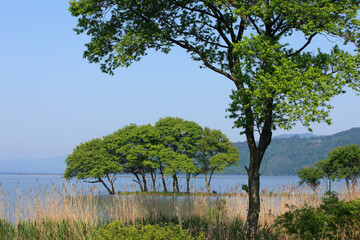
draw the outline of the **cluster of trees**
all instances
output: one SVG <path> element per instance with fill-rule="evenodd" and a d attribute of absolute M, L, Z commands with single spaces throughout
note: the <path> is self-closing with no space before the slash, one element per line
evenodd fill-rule
<path fill-rule="evenodd" d="M 360 145 L 351 144 L 346 146 L 341 146 L 336 149 L 330 150 L 328 158 L 323 159 L 315 163 L 315 167 L 311 167 L 307 166 L 298 171 L 297 174 L 301 180 L 300 184 L 304 183 L 311 187 L 315 192 L 320 184 L 321 178 L 325 182 L 327 191 L 331 192 L 331 187 L 332 181 L 339 181 L 343 179 L 345 180 L 346 186 L 349 193 L 355 192 L 358 179 L 360 175 Z"/>
<path fill-rule="evenodd" d="M 102 139 L 97 138 L 78 145 L 65 161 L 67 166 L 64 176 L 67 180 L 74 177 L 93 183 L 101 182 L 110 194 L 115 194 L 114 182 L 119 173 L 129 173 L 134 175 L 134 181 L 138 183 L 141 191 L 148 191 L 147 175 L 151 177 L 152 188 L 156 192 L 156 184 L 157 174 L 161 175 L 162 182 L 164 191 L 168 191 L 165 181 L 165 175 L 171 176 L 173 180 L 173 192 L 179 192 L 178 173 L 186 174 L 187 192 L 190 192 L 190 180 L 192 176 L 204 173 L 207 192 L 210 192 L 210 184 L 214 172 L 222 171 L 228 166 L 236 163 L 240 160 L 238 150 L 221 131 L 203 128 L 193 121 L 186 121 L 180 118 L 167 117 L 159 120 L 153 127 L 151 124 L 139 126 L 132 124 L 124 127 Z"/>

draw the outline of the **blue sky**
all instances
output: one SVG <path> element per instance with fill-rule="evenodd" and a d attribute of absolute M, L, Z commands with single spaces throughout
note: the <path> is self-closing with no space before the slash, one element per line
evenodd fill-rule
<path fill-rule="evenodd" d="M 203 126 L 221 130 L 233 141 L 245 141 L 244 136 L 239 136 L 239 129 L 232 129 L 232 120 L 225 118 L 225 110 L 230 102 L 229 95 L 233 86 L 230 81 L 206 69 L 200 69 L 198 63 L 193 62 L 187 54 L 179 48 L 166 55 L 152 51 L 140 62 L 126 69 L 120 69 L 115 72 L 115 77 L 102 74 L 98 65 L 88 63 L 82 56 L 87 38 L 75 34 L 72 29 L 76 26 L 76 20 L 68 12 L 68 1 L 31 0 L 4 1 L 1 6 L 0 23 L 1 31 L 0 52 L 0 160 L 48 158 L 68 155 L 76 145 L 93 138 L 106 135 L 130 123 L 142 124 L 155 123 L 160 117 L 176 116 L 197 122 Z M 334 108 L 332 112 L 333 125 L 319 124 L 313 125 L 314 134 L 327 135 L 359 126 L 360 112 L 360 99 L 351 90 L 348 94 L 337 97 L 332 101 Z M 307 129 L 297 125 L 292 131 L 276 131 L 274 135 L 286 133 L 305 133 Z M 327 44 L 324 39 L 319 39 L 317 44 Z"/>

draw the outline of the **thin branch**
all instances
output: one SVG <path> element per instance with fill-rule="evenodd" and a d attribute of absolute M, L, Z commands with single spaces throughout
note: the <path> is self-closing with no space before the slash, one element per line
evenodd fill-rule
<path fill-rule="evenodd" d="M 216 18 L 219 22 L 223 23 L 229 32 L 233 40 L 234 38 L 235 40 L 235 35 L 232 29 L 226 24 L 225 19 L 223 15 L 216 7 L 212 6 L 210 6 L 211 11 L 215 14 Z M 219 23 L 218 22 L 218 27 L 216 27 L 216 29 L 222 38 L 230 48 L 231 44 L 232 45 L 231 41 L 229 40 L 221 28 L 221 24 Z"/>
<path fill-rule="evenodd" d="M 134 179 L 132 179 L 135 183 L 139 184 L 139 181 Z"/>
<path fill-rule="evenodd" d="M 277 34 L 275 33 L 280 30 L 283 24 L 284 20 L 282 18 L 275 29 L 274 28 L 273 35 Z M 282 35 L 277 35 L 280 36 Z"/>
<path fill-rule="evenodd" d="M 242 16 L 241 19 L 239 28 L 237 37 L 236 38 L 236 42 L 242 41 L 241 40 L 242 38 L 245 30 L 246 18 L 246 16 Z"/>
<path fill-rule="evenodd" d="M 193 52 L 197 54 L 202 60 L 205 66 L 214 71 L 225 76 L 226 77 L 235 82 L 236 80 L 233 76 L 222 70 L 210 64 L 204 55 L 204 54 L 191 45 L 190 45 L 187 43 L 173 39 L 170 38 L 169 40 L 175 44 L 183 48 Z"/>
<path fill-rule="evenodd" d="M 262 33 L 260 29 L 258 27 L 255 22 L 255 20 L 253 20 L 249 15 L 248 17 L 249 19 L 252 24 L 256 30 L 259 35 L 263 34 Z"/>
<path fill-rule="evenodd" d="M 288 57 L 290 57 L 294 55 L 297 55 L 298 54 L 308 46 L 311 42 L 314 36 L 318 34 L 317 33 L 313 33 L 308 39 L 308 41 L 299 49 L 293 53 L 288 55 Z"/>
<path fill-rule="evenodd" d="M 100 180 L 92 181 L 84 180 L 84 182 L 89 183 L 97 183 L 102 182 Z"/>
<path fill-rule="evenodd" d="M 182 8 L 193 12 L 197 12 L 205 14 L 210 16 L 214 18 L 216 18 L 215 15 L 212 14 L 208 12 L 198 9 L 186 7 L 186 6 L 181 4 L 177 1 L 175 1 L 175 4 L 180 7 L 182 7 Z"/>

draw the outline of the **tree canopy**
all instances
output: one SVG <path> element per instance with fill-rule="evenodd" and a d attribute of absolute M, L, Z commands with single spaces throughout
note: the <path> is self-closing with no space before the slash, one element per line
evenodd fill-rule
<path fill-rule="evenodd" d="M 96 138 L 77 146 L 72 153 L 67 157 L 66 162 L 67 166 L 64 177 L 68 179 L 75 177 L 82 180 L 93 183 L 101 182 L 111 195 L 115 193 L 114 183 L 118 174 L 123 173 L 131 174 L 135 177 L 134 181 L 138 184 L 141 191 L 148 191 L 148 176 L 150 176 L 152 183 L 152 189 L 156 192 L 156 175 L 160 173 L 162 180 L 164 191 L 168 191 L 164 177 L 167 175 L 171 176 L 173 180 L 173 192 L 180 192 L 177 174 L 186 174 L 187 192 L 190 192 L 190 177 L 199 174 L 203 174 L 211 173 L 210 180 L 206 180 L 206 184 L 210 184 L 211 176 L 214 171 L 222 171 L 227 167 L 239 161 L 239 155 L 237 150 L 229 141 L 227 137 L 218 130 L 212 130 L 206 127 L 204 129 L 196 123 L 191 121 L 186 121 L 180 118 L 167 117 L 161 119 L 153 126 L 149 124 L 140 126 L 133 124 L 127 125 L 111 134 L 103 137 L 103 139 Z M 199 162 L 200 156 L 206 153 L 207 168 L 201 167 Z M 203 132 L 210 132 L 217 134 L 209 143 L 209 137 Z M 203 147 L 205 140 L 207 144 L 206 152 Z M 110 187 L 105 183 L 104 179 L 109 181 Z"/>
<path fill-rule="evenodd" d="M 65 161 L 67 167 L 64 174 L 64 178 L 68 179 L 75 178 L 93 183 L 101 182 L 110 194 L 115 194 L 114 183 L 116 179 L 116 175 L 123 171 L 123 166 L 117 161 L 115 157 L 108 152 L 102 139 L 96 138 L 84 143 L 82 143 L 74 149 L 72 154 L 68 155 Z M 110 185 L 109 187 L 106 183 L 107 180 Z"/>
<path fill-rule="evenodd" d="M 298 171 L 297 174 L 301 179 L 300 184 L 305 183 L 309 185 L 314 191 L 316 188 L 320 183 L 320 179 L 322 178 L 326 185 L 327 191 L 331 192 L 331 182 L 335 180 L 341 181 L 340 180 L 344 179 L 349 193 L 353 192 L 354 194 L 357 183 L 360 173 L 360 145 L 350 144 L 346 146 L 340 146 L 336 148 L 331 150 L 328 154 L 328 158 L 322 159 L 315 163 L 315 167 L 305 167 Z"/>
<path fill-rule="evenodd" d="M 202 137 L 199 141 L 198 146 L 198 150 L 197 165 L 201 170 L 202 173 L 204 173 L 207 192 L 210 192 L 210 183 L 214 172 L 218 172 L 222 171 L 229 166 L 234 164 L 240 161 L 239 152 L 238 150 L 222 132 L 218 130 L 212 130 L 206 127 L 203 130 Z"/>
<path fill-rule="evenodd" d="M 329 154 L 329 161 L 332 168 L 333 173 L 332 178 L 338 180 L 345 179 L 346 184 L 349 192 L 350 192 L 350 185 L 352 185 L 352 190 L 355 191 L 356 184 L 360 175 L 360 145 L 351 144 L 346 146 L 340 146 L 336 149 L 333 149 Z"/>
<path fill-rule="evenodd" d="M 299 122 L 309 128 L 310 123 L 324 121 L 329 124 L 330 99 L 345 92 L 345 86 L 360 91 L 359 56 L 360 22 L 358 18 L 359 1 L 355 0 L 312 0 L 308 1 L 258 0 L 254 1 L 236 0 L 144 0 L 140 1 L 126 0 L 71 0 L 69 9 L 73 16 L 78 17 L 76 32 L 89 34 L 91 39 L 83 56 L 93 63 L 101 63 L 101 70 L 112 75 L 117 67 L 127 67 L 147 54 L 149 49 L 153 49 L 168 53 L 174 45 L 187 51 L 194 61 L 200 62 L 202 66 L 222 75 L 233 82 L 235 89 L 231 95 L 232 102 L 228 110 L 235 126 L 246 136 L 250 153 L 250 163 L 247 167 L 249 178 L 249 208 L 246 226 L 248 239 L 254 239 L 257 227 L 260 208 L 259 185 L 259 170 L 264 153 L 271 142 L 272 131 L 277 128 L 289 129 Z M 351 44 L 356 51 L 352 54 L 335 45 L 328 51 L 320 48 L 317 52 L 308 51 L 308 47 L 319 34 L 340 39 L 342 44 Z M 257 143 L 255 133 L 260 134 Z M 292 44 L 296 35 L 296 42 L 301 44 Z"/>
<path fill-rule="evenodd" d="M 316 192 L 317 188 L 320 184 L 320 180 L 322 177 L 322 172 L 317 168 L 307 166 L 309 167 L 305 167 L 298 171 L 297 174 L 301 180 L 300 180 L 299 184 L 301 185 L 305 183 L 306 184 L 310 187 L 312 188 L 312 190 Z"/>

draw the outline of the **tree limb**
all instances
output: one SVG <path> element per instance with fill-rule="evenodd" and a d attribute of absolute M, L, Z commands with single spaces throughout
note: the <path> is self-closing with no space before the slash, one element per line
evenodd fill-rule
<path fill-rule="evenodd" d="M 293 53 L 288 55 L 288 57 L 290 57 L 294 55 L 297 55 L 298 54 L 308 46 L 311 42 L 314 36 L 318 34 L 317 33 L 313 33 L 308 39 L 308 41 L 299 49 Z"/>

